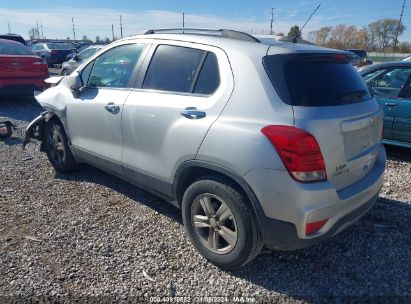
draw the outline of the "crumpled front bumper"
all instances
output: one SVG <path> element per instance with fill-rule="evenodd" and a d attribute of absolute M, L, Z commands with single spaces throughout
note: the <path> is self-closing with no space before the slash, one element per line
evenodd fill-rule
<path fill-rule="evenodd" d="M 43 112 L 29 124 L 25 131 L 25 135 L 22 144 L 24 150 L 28 142 L 29 143 L 30 139 L 36 139 L 41 141 L 43 136 L 42 132 L 44 124 L 54 115 L 53 113 L 49 111 L 44 111 L 46 112 Z"/>

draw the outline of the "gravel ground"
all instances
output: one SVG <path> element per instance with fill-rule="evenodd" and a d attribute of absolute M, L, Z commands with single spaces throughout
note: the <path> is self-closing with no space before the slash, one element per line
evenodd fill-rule
<path fill-rule="evenodd" d="M 156 302 L 160 300 L 190 301 L 217 302 L 227 298 L 193 298 L 215 296 L 228 297 L 229 302 L 239 301 L 289 303 L 333 302 L 337 303 L 366 301 L 406 303 L 411 301 L 411 150 L 390 148 L 386 177 L 380 198 L 371 211 L 358 222 L 334 238 L 316 246 L 292 252 L 264 252 L 253 262 L 242 269 L 232 272 L 222 271 L 206 261 L 194 250 L 186 236 L 179 210 L 151 195 L 102 171 L 86 166 L 76 173 L 69 175 L 55 173 L 37 144 L 31 144 L 23 152 L 20 137 L 0 141 L 0 302 L 58 301 L 123 302 Z M 6 118 L 23 127 L 40 112 L 41 108 L 31 99 L 10 100 L 0 100 L 0 120 Z"/>

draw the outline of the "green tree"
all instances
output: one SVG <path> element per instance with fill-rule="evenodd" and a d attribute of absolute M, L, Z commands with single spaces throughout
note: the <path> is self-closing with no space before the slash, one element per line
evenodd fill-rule
<path fill-rule="evenodd" d="M 380 50 L 384 52 L 390 46 L 394 44 L 398 32 L 398 37 L 404 32 L 405 28 L 403 23 L 399 24 L 399 21 L 396 19 L 381 19 L 370 24 L 369 23 L 369 28 L 373 35 L 375 36 L 379 46 Z"/>
<path fill-rule="evenodd" d="M 296 37 L 297 35 L 297 38 L 302 38 L 302 34 L 300 32 L 299 26 L 295 25 L 291 27 L 289 33 L 288 32 L 288 37 Z"/>
<path fill-rule="evenodd" d="M 105 37 L 104 43 L 107 44 L 111 43 L 111 40 L 107 37 Z"/>
<path fill-rule="evenodd" d="M 95 43 L 101 43 L 101 40 L 99 36 L 96 36 L 95 41 Z"/>
<path fill-rule="evenodd" d="M 34 27 L 30 29 L 28 33 L 29 36 L 31 40 L 40 38 L 40 34 L 38 28 L 34 28 Z"/>

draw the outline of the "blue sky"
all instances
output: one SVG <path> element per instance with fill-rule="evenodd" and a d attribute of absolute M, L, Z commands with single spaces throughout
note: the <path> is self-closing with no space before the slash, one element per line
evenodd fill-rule
<path fill-rule="evenodd" d="M 138 33 L 148 28 L 177 27 L 181 26 L 182 12 L 186 13 L 186 27 L 229 28 L 247 31 L 256 34 L 268 34 L 271 15 L 271 7 L 275 8 L 273 28 L 275 32 L 287 32 L 293 24 L 302 25 L 317 5 L 321 2 L 321 8 L 304 30 L 304 34 L 326 25 L 334 25 L 342 23 L 359 26 L 364 26 L 373 21 L 383 18 L 398 18 L 400 13 L 403 0 L 384 1 L 380 0 L 355 0 L 281 1 L 261 0 L 257 1 L 231 0 L 209 1 L 191 0 L 170 1 L 164 0 L 139 1 L 109 0 L 71 0 L 67 1 L 31 0 L 0 0 L 0 33 L 8 32 L 8 22 L 12 31 L 20 34 L 27 38 L 29 29 L 38 22 L 43 25 L 43 34 L 49 38 L 64 38 L 73 36 L 71 25 L 71 16 L 75 19 L 77 39 L 85 35 L 94 39 L 97 35 L 101 37 L 111 37 L 111 23 L 115 29 L 115 35 L 119 37 L 119 14 L 123 19 L 123 35 L 128 36 Z M 399 39 L 411 41 L 411 1 L 407 2 L 403 19 L 407 29 Z"/>

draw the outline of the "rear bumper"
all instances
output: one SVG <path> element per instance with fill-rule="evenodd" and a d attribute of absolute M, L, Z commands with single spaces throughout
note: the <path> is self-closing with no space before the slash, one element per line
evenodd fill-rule
<path fill-rule="evenodd" d="M 16 95 L 20 96 L 29 95 L 33 95 L 34 91 L 42 91 L 47 88 L 47 84 L 43 81 L 48 77 L 42 78 L 29 78 L 0 80 L 0 95 Z"/>
<path fill-rule="evenodd" d="M 325 233 L 317 237 L 308 239 L 303 239 L 299 238 L 295 224 L 280 221 L 268 218 L 265 218 L 262 222 L 261 228 L 262 228 L 265 241 L 265 246 L 268 248 L 278 250 L 293 250 L 307 247 L 321 242 L 332 237 L 345 229 L 365 215 L 374 204 L 378 198 L 378 194 L 377 194 L 366 202 L 356 209 L 350 212 L 341 218 Z"/>
<path fill-rule="evenodd" d="M 251 170 L 244 178 L 254 192 L 262 208 L 264 216 L 260 216 L 260 224 L 265 242 L 267 247 L 277 249 L 292 249 L 301 248 L 319 242 L 336 234 L 344 229 L 354 222 L 367 212 L 376 200 L 382 186 L 385 168 L 386 156 L 384 148 L 381 144 L 380 152 L 372 170 L 361 180 L 344 189 L 337 192 L 330 182 L 306 184 L 298 183 L 291 179 L 288 173 L 283 171 L 265 169 Z M 328 219 L 327 223 L 315 234 L 306 237 L 305 230 L 306 224 L 318 221 Z"/>

